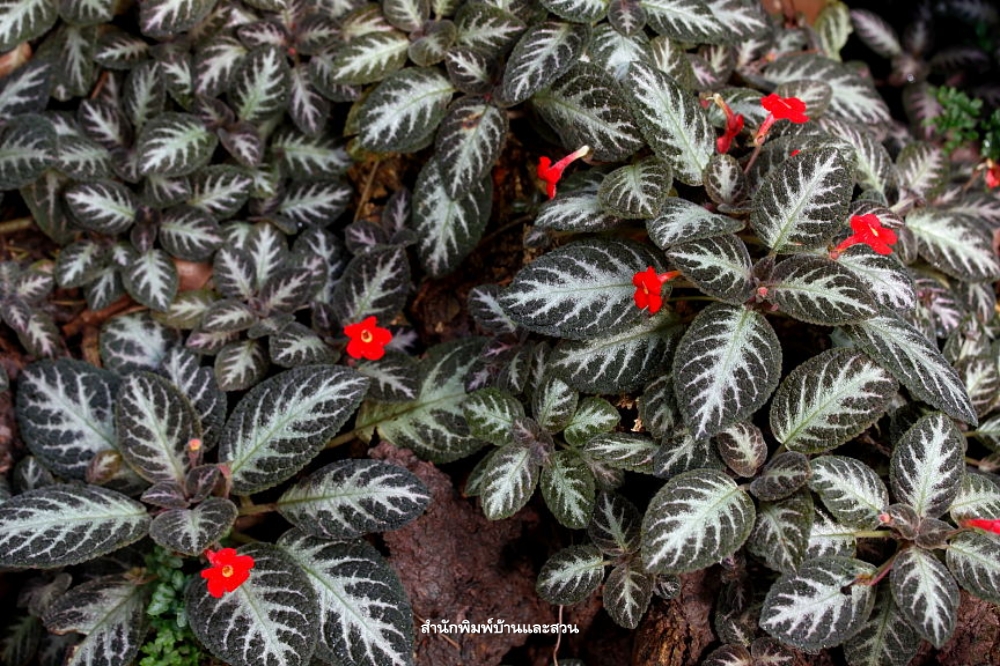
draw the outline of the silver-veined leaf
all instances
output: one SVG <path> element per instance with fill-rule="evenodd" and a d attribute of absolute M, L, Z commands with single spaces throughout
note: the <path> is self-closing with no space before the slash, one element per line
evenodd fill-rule
<path fill-rule="evenodd" d="M 540 469 L 530 446 L 516 442 L 503 447 L 492 456 L 484 472 L 479 490 L 483 513 L 489 520 L 498 520 L 511 517 L 524 506 L 531 497 L 539 481 Z"/>
<path fill-rule="evenodd" d="M 673 477 L 653 497 L 643 519 L 642 530 L 642 560 L 646 571 L 660 573 L 684 573 L 704 568 L 734 553 L 750 535 L 755 519 L 754 505 L 749 495 L 728 476 L 720 471 L 704 469 L 687 472 Z"/>
<path fill-rule="evenodd" d="M 851 67 L 814 53 L 795 53 L 779 58 L 765 70 L 764 77 L 776 84 L 780 84 L 804 79 L 822 81 L 828 84 L 833 92 L 828 112 L 845 120 L 870 125 L 879 125 L 889 122 L 890 116 L 887 104 L 876 90 L 870 78 L 864 77 Z"/>
<path fill-rule="evenodd" d="M 849 270 L 863 281 L 868 291 L 883 308 L 901 311 L 906 311 L 915 307 L 917 302 L 913 279 L 895 255 L 879 255 L 865 245 L 860 244 L 848 248 L 837 260 L 840 266 Z"/>
<path fill-rule="evenodd" d="M 899 553 L 893 562 L 890 581 L 893 598 L 902 616 L 924 638 L 940 649 L 950 638 L 956 628 L 959 602 L 959 587 L 949 571 L 935 556 L 932 552 L 921 548 L 909 548 Z"/>
<path fill-rule="evenodd" d="M 819 453 L 836 447 L 861 433 L 881 417 L 898 388 L 897 382 L 886 370 L 863 354 L 855 350 L 840 348 L 822 352 L 799 366 L 786 377 L 776 391 L 770 410 L 770 425 L 775 438 L 789 450 L 805 453 Z"/>
<path fill-rule="evenodd" d="M 294 528 L 282 535 L 277 544 L 307 575 L 319 601 L 319 618 L 318 653 L 331 653 L 344 664 L 390 664 L 402 666 L 412 666 L 414 645 L 413 619 L 406 594 L 394 570 L 374 547 L 363 541 L 335 542 L 308 535 Z"/>
<path fill-rule="evenodd" d="M 314 331 L 299 323 L 293 322 L 282 329 L 279 333 L 269 336 L 269 354 L 272 362 L 282 367 L 288 368 L 319 363 L 330 363 L 337 359 L 334 352 Z M 391 375 L 387 373 L 378 374 L 363 371 L 360 367 L 358 371 L 376 381 L 388 382 Z"/>
<path fill-rule="evenodd" d="M 969 473 L 964 475 L 959 492 L 949 509 L 950 516 L 956 523 L 965 519 L 986 516 L 1000 515 L 1000 485 L 989 477 L 982 474 Z"/>
<path fill-rule="evenodd" d="M 491 171 L 502 150 L 508 130 L 508 120 L 505 112 L 480 98 L 464 97 L 452 104 L 438 131 L 435 142 L 437 163 L 440 167 L 443 185 L 449 198 L 457 199 L 480 183 Z"/>
<path fill-rule="evenodd" d="M 328 438 L 335 434 L 360 403 L 369 380 L 346 368 L 319 365 L 293 368 L 266 380 L 257 385 L 240 400 L 226 425 L 220 444 L 220 459 L 229 462 L 234 492 L 241 494 L 250 494 L 268 488 L 293 475 L 319 453 Z"/>
<path fill-rule="evenodd" d="M 346 85 L 353 85 L 379 82 L 391 73 L 401 69 L 406 62 L 408 50 L 410 43 L 405 34 L 396 30 L 381 32 L 373 32 L 355 38 L 341 47 L 331 64 L 330 75 L 334 81 Z"/>
<path fill-rule="evenodd" d="M 603 581 L 605 564 L 603 554 L 593 545 L 578 545 L 565 548 L 549 558 L 540 571 L 536 584 L 536 590 L 541 598 L 553 604 L 570 605 L 582 601 L 595 591 Z"/>
<path fill-rule="evenodd" d="M 726 43 L 732 41 L 737 35 L 717 18 L 705 0 L 641 0 L 639 4 L 646 11 L 648 23 L 657 33 L 679 42 L 708 43 Z"/>
<path fill-rule="evenodd" d="M 365 534 L 398 529 L 418 517 L 426 508 L 430 499 L 430 492 L 417 477 L 405 468 L 382 461 L 368 460 L 346 460 L 329 464 L 314 472 L 281 495 L 276 504 L 279 512 L 291 523 L 306 533 L 327 539 L 343 540 L 356 538 Z"/>
<path fill-rule="evenodd" d="M 588 440 L 581 450 L 588 459 L 600 462 L 610 467 L 633 471 L 651 472 L 653 461 L 659 447 L 655 441 L 646 434 L 642 433 L 622 432 L 610 432 L 600 434 Z"/>
<path fill-rule="evenodd" d="M 583 23 L 595 23 L 604 18 L 608 10 L 609 0 L 542 0 L 541 4 L 552 13 L 568 21 Z"/>
<path fill-rule="evenodd" d="M 1000 263 L 993 248 L 991 236 L 978 228 L 975 219 L 963 214 L 931 208 L 922 208 L 913 211 L 906 216 L 906 227 L 917 237 L 921 255 L 931 264 L 943 272 L 964 281 L 978 282 L 995 280 L 1000 274 Z"/>
<path fill-rule="evenodd" d="M 295 126 L 308 135 L 316 136 L 322 132 L 328 122 L 331 108 L 329 102 L 317 92 L 311 82 L 308 64 L 299 64 L 291 70 L 290 98 L 288 109 L 289 114 Z"/>
<path fill-rule="evenodd" d="M 742 477 L 753 477 L 764 463 L 768 454 L 767 446 L 763 434 L 759 428 L 748 421 L 744 421 L 735 423 L 719 432 L 713 438 L 720 456 L 727 466 L 738 475 Z"/>
<path fill-rule="evenodd" d="M 497 96 L 505 106 L 512 106 L 526 100 L 534 94 L 554 81 L 574 65 L 590 40 L 590 26 L 586 24 L 546 21 L 529 27 L 519 39 L 508 59 Z"/>
<path fill-rule="evenodd" d="M 112 181 L 100 181 L 92 183 L 80 183 L 66 190 L 65 201 L 77 224 L 86 229 L 112 235 L 124 232 L 136 221 L 139 203 L 134 194 L 122 184 Z"/>
<path fill-rule="evenodd" d="M 693 436 L 688 430 L 680 430 L 677 434 L 667 435 L 653 455 L 651 468 L 638 468 L 634 471 L 647 471 L 660 478 L 669 479 L 679 474 L 697 469 L 715 469 L 722 470 L 724 466 L 709 438 L 700 438 Z"/>
<path fill-rule="evenodd" d="M 217 139 L 214 133 L 210 132 L 198 118 L 188 114 L 170 112 L 159 114 L 144 126 L 137 141 L 138 161 L 142 175 L 154 174 L 164 176 L 184 176 L 196 171 L 208 163 L 217 144 Z"/>
<path fill-rule="evenodd" d="M 619 333 L 582 341 L 564 340 L 559 343 L 549 360 L 550 369 L 576 390 L 595 393 L 610 393 L 635 390 L 654 377 L 666 363 L 670 353 L 675 347 L 678 328 L 676 317 L 670 312 L 665 310 L 652 317 L 642 318 L 639 323 Z"/>
<path fill-rule="evenodd" d="M 946 360 L 938 349 L 913 326 L 891 311 L 884 311 L 879 316 L 845 328 L 848 334 L 858 342 L 862 348 L 882 364 L 917 398 L 937 407 L 952 417 L 974 425 L 978 421 L 964 385 L 953 368 Z"/>
<path fill-rule="evenodd" d="M 420 173 L 415 186 L 413 200 L 413 227 L 418 239 L 417 252 L 422 265 L 431 277 L 438 278 L 453 272 L 478 243 L 490 217 L 492 201 L 492 180 L 487 176 L 474 183 L 459 197 L 453 199 L 448 193 L 446 171 L 438 160 L 429 160 Z"/>
<path fill-rule="evenodd" d="M 147 313 L 136 313 L 114 317 L 107 321 L 102 328 L 100 339 L 101 358 L 105 368 L 122 375 L 135 370 L 159 370 L 168 353 L 180 340 L 176 331 L 156 321 Z"/>
<path fill-rule="evenodd" d="M 217 220 L 223 220 L 234 216 L 244 205 L 251 193 L 252 180 L 242 168 L 225 165 L 212 165 L 198 172 L 191 178 L 191 193 L 185 203 L 208 214 Z"/>
<path fill-rule="evenodd" d="M 164 251 L 155 248 L 134 258 L 123 270 L 122 277 L 125 289 L 136 301 L 154 310 L 165 312 L 176 295 L 179 285 L 179 277 L 175 264 Z"/>
<path fill-rule="evenodd" d="M 339 320 L 345 324 L 359 322 L 370 315 L 383 320 L 393 317 L 405 305 L 410 286 L 410 270 L 405 250 L 400 245 L 359 255 L 352 259 L 334 290 L 332 308 Z"/>
<path fill-rule="evenodd" d="M 773 502 L 761 502 L 758 507 L 756 522 L 747 543 L 747 551 L 762 559 L 770 568 L 783 573 L 795 572 L 806 558 L 814 512 L 812 497 L 805 488 L 786 498 Z"/>
<path fill-rule="evenodd" d="M 478 325 L 488 332 L 498 335 L 509 333 L 514 333 L 517 329 L 517 325 L 506 313 L 500 304 L 499 297 L 500 287 L 495 284 L 484 284 L 473 288 L 469 293 L 468 306 L 470 314 Z"/>
<path fill-rule="evenodd" d="M 691 185 L 702 185 L 703 173 L 715 151 L 714 132 L 710 126 L 707 113 L 700 107 L 694 95 L 682 87 L 671 77 L 645 62 L 637 61 L 632 63 L 622 83 L 626 99 L 642 134 L 656 155 L 673 168 L 674 176 L 681 182 Z"/>
<path fill-rule="evenodd" d="M 744 222 L 738 219 L 711 212 L 702 206 L 678 197 L 670 197 L 664 204 L 659 214 L 654 218 L 647 221 L 646 225 L 651 240 L 662 249 L 666 249 L 675 244 L 685 243 L 734 233 L 744 229 Z"/>
<path fill-rule="evenodd" d="M 351 163 L 350 159 L 341 143 L 330 135 L 309 136 L 291 128 L 282 128 L 275 132 L 270 141 L 270 151 L 281 166 L 283 173 L 295 180 L 327 179 L 346 170 Z"/>
<path fill-rule="evenodd" d="M 120 30 L 111 25 L 105 25 L 103 34 L 99 38 L 94 58 L 95 62 L 108 69 L 119 70 L 127 70 L 147 57 L 150 45 L 141 36 Z"/>
<path fill-rule="evenodd" d="M 269 364 L 266 348 L 262 340 L 256 339 L 229 342 L 219 350 L 214 363 L 214 374 L 219 387 L 224 391 L 236 391 L 245 390 L 255 385 L 266 375 Z"/>
<path fill-rule="evenodd" d="M 656 157 L 649 157 L 637 162 L 620 167 L 605 176 L 598 191 L 598 201 L 603 211 L 624 219 L 647 219 L 657 215 L 666 199 L 672 184 L 672 176 L 669 168 Z"/>
<path fill-rule="evenodd" d="M 1000 541 L 989 534 L 977 531 L 961 533 L 950 542 L 946 551 L 946 565 L 960 585 L 980 598 L 995 604 L 1000 603 Z"/>
<path fill-rule="evenodd" d="M 143 34 L 153 37 L 169 37 L 186 31 L 195 25 L 210 12 L 218 0 L 145 0 L 140 7 L 140 23 Z"/>
<path fill-rule="evenodd" d="M 774 331 L 761 314 L 744 307 L 716 304 L 704 309 L 690 325 L 680 342 L 674 358 L 675 391 L 684 419 L 697 437 L 710 436 L 731 424 L 752 414 L 766 402 L 777 385 L 780 377 L 781 357 L 780 344 Z"/>
<path fill-rule="evenodd" d="M 219 497 L 211 497 L 191 509 L 179 508 L 171 509 L 157 515 L 150 525 L 150 536 L 159 545 L 167 550 L 193 556 L 200 555 L 212 544 L 221 540 L 229 531 L 238 516 L 238 509 L 230 500 Z"/>
<path fill-rule="evenodd" d="M 644 314 L 634 306 L 635 287 L 632 276 L 650 266 L 662 269 L 662 261 L 647 248 L 631 241 L 592 239 L 569 244 L 540 257 L 517 273 L 513 281 L 501 294 L 500 303 L 517 324 L 536 332 L 572 339 L 586 339 L 616 333 L 636 324 Z"/>
<path fill-rule="evenodd" d="M 319 629 L 319 602 L 309 577 L 297 563 L 278 546 L 265 543 L 253 543 L 239 549 L 239 554 L 252 556 L 254 563 L 249 578 L 234 591 L 216 599 L 208 593 L 207 586 L 198 581 L 188 586 L 185 598 L 185 606 L 190 625 L 199 641 L 214 655 L 227 663 L 243 666 L 266 666 L 308 663 L 314 651 Z"/>
<path fill-rule="evenodd" d="M 200 437 L 201 431 L 197 416 L 187 398 L 170 382 L 158 375 L 146 372 L 137 372 L 129 375 L 123 380 L 115 399 L 115 423 L 121 455 L 141 477 L 153 482 L 162 481 L 183 482 L 190 464 L 187 454 L 189 440 Z"/>
<path fill-rule="evenodd" d="M 654 589 L 655 577 L 631 563 L 623 563 L 612 569 L 604 585 L 602 601 L 605 610 L 617 625 L 630 629 L 635 629 L 645 613 L 651 601 Z"/>
<path fill-rule="evenodd" d="M 532 397 L 532 413 L 535 419 L 543 429 L 550 433 L 557 433 L 567 426 L 576 410 L 580 395 L 559 378 L 550 375 L 545 377 L 533 388 Z"/>
<path fill-rule="evenodd" d="M 56 169 L 76 180 L 91 181 L 109 178 L 112 173 L 112 156 L 109 150 L 86 136 L 60 136 L 58 142 L 58 151 L 56 157 Z"/>
<path fill-rule="evenodd" d="M 513 426 L 516 421 L 525 417 L 524 407 L 518 400 L 506 392 L 495 388 L 485 388 L 470 394 L 461 407 L 472 435 L 499 446 L 507 445 L 513 442 Z"/>
<path fill-rule="evenodd" d="M 752 296 L 754 289 L 750 256 L 744 243 L 736 235 L 726 234 L 672 245 L 666 250 L 666 255 L 672 264 L 689 280 L 703 292 L 733 305 L 742 305 Z"/>
<path fill-rule="evenodd" d="M 43 111 L 50 95 L 53 82 L 53 63 L 36 58 L 6 75 L 0 82 L 0 117 L 12 118 L 22 114 Z"/>
<path fill-rule="evenodd" d="M 854 527 L 839 524 L 824 511 L 818 507 L 814 507 L 815 511 L 814 518 L 811 529 L 807 555 L 807 559 L 830 556 L 843 556 L 852 557 L 856 554 L 857 546 L 857 540 Z"/>
<path fill-rule="evenodd" d="M 256 124 L 269 119 L 285 110 L 289 99 L 291 84 L 291 71 L 284 52 L 276 46 L 259 46 L 248 53 L 233 76 L 228 91 L 231 105 L 239 120 L 252 124 Z"/>
<path fill-rule="evenodd" d="M 145 506 L 119 493 L 92 485 L 60 485 L 48 486 L 16 496 L 0 505 L 0 565 L 10 567 L 51 568 L 80 563 L 114 551 L 138 540 L 146 535 L 149 519 Z"/>
<path fill-rule="evenodd" d="M 91 458 L 99 452 L 117 447 L 113 416 L 114 398 L 118 388 L 118 380 L 112 373 L 81 361 L 62 359 L 55 361 L 42 361 L 26 367 L 19 377 L 16 410 L 21 436 L 31 452 L 55 472 L 70 478 L 83 479 Z"/>
<path fill-rule="evenodd" d="M 290 221 L 298 227 L 324 226 L 337 219 L 345 210 L 353 191 L 348 185 L 338 180 L 319 180 L 310 182 L 295 182 L 289 185 L 283 194 L 274 214 Z"/>
<path fill-rule="evenodd" d="M 642 137 L 625 104 L 620 86 L 612 77 L 593 65 L 586 63 L 579 63 L 551 86 L 535 93 L 530 100 L 532 104 L 546 122 L 561 135 L 565 147 L 591 146 L 594 159 L 610 161 L 624 160 L 635 152 L 642 144 Z"/>
<path fill-rule="evenodd" d="M 895 30 L 884 18 L 874 12 L 864 9 L 850 9 L 850 17 L 855 33 L 865 45 L 884 58 L 894 58 L 902 53 L 902 48 Z"/>
<path fill-rule="evenodd" d="M 572 446 L 581 446 L 598 434 L 612 431 L 620 421 L 621 417 L 617 409 L 608 401 L 596 396 L 588 396 L 581 400 L 578 407 L 563 432 L 563 438 Z"/>
<path fill-rule="evenodd" d="M 144 61 L 131 69 L 125 81 L 123 100 L 123 110 L 133 126 L 138 131 L 150 120 L 164 111 L 167 95 L 159 63 L 152 61 Z"/>
<path fill-rule="evenodd" d="M 808 560 L 795 573 L 783 575 L 769 590 L 762 609 L 760 624 L 763 629 L 786 644 L 803 650 L 814 651 L 837 645 L 860 629 L 868 618 L 874 605 L 875 593 L 873 586 L 853 584 L 860 578 L 874 575 L 875 567 L 857 559 L 842 557 L 825 557 Z"/>
<path fill-rule="evenodd" d="M 587 527 L 593 513 L 595 501 L 595 480 L 586 463 L 576 451 L 564 450 L 557 452 L 549 458 L 548 463 L 543 467 L 539 485 L 546 504 L 560 524 L 572 529 L 582 529 Z"/>
<path fill-rule="evenodd" d="M 103 264 L 105 248 L 101 244 L 85 238 L 62 248 L 57 257 L 54 275 L 59 286 L 65 288 L 79 287 L 94 280 L 104 268 Z"/>
<path fill-rule="evenodd" d="M 776 265 L 769 281 L 768 296 L 780 309 L 795 318 L 810 323 L 830 326 L 857 322 L 874 316 L 877 312 L 877 305 L 863 281 L 848 269 L 841 267 L 838 262 L 822 256 L 797 255 L 782 261 Z"/>
<path fill-rule="evenodd" d="M 57 151 L 57 137 L 54 126 L 48 119 L 36 114 L 25 114 L 9 120 L 0 132 L 0 190 L 10 190 L 26 186 L 33 182 L 50 166 L 55 162 Z"/>
<path fill-rule="evenodd" d="M 850 666 L 907 666 L 920 647 L 920 637 L 904 618 L 893 600 L 890 590 L 882 586 L 877 589 L 875 605 L 868 620 L 859 631 L 843 643 L 843 649 L 846 660 Z"/>
<path fill-rule="evenodd" d="M 53 25 L 57 18 L 57 4 L 52 0 L 1 0 L 0 5 L 0 52 L 10 51 L 20 43 L 33 39 L 47 32 Z"/>
<path fill-rule="evenodd" d="M 224 35 L 218 35 L 209 42 L 198 45 L 194 61 L 195 79 L 194 84 L 196 93 L 205 97 L 216 97 L 226 90 L 233 75 L 249 51 L 237 38 Z"/>
<path fill-rule="evenodd" d="M 842 226 L 848 210 L 853 184 L 850 166 L 843 152 L 833 146 L 802 150 L 797 156 L 784 160 L 782 169 L 774 169 L 765 176 L 753 197 L 750 225 L 758 235 L 769 247 L 778 252 L 786 252 L 817 247 L 827 242 Z"/>
<path fill-rule="evenodd" d="M 457 44 L 473 48 L 490 56 L 498 56 L 507 51 L 524 31 L 526 26 L 523 19 L 512 13 L 511 8 L 485 3 L 464 3 L 454 17 L 458 31 Z"/>
<path fill-rule="evenodd" d="M 592 187 L 588 186 L 565 193 L 561 192 L 553 199 L 542 204 L 534 221 L 537 227 L 559 231 L 592 232 L 614 228 L 621 225 L 622 221 L 602 209 L 597 197 L 596 186 Z"/>
<path fill-rule="evenodd" d="M 407 150 L 431 135 L 446 115 L 448 106 L 455 89 L 445 76 L 435 68 L 407 68 L 386 77 L 364 101 L 358 114 L 359 142 L 365 149 L 382 152 Z"/>
<path fill-rule="evenodd" d="M 478 356 L 482 343 L 482 339 L 467 339 L 432 348 L 420 365 L 421 386 L 419 396 L 414 401 L 389 403 L 365 402 L 357 414 L 356 428 L 360 437 L 370 437 L 376 428 L 383 439 L 398 446 L 412 449 L 419 455 L 437 462 L 445 462 L 465 457 L 486 444 L 472 435 L 462 413 L 462 404 L 466 397 L 464 377 Z"/>
<path fill-rule="evenodd" d="M 940 192 L 948 181 L 950 166 L 948 154 L 939 146 L 923 141 L 915 141 L 905 146 L 897 157 L 896 162 L 899 185 L 919 197 L 931 198 Z M 935 115 L 940 114 L 940 109 L 935 109 Z"/>
<path fill-rule="evenodd" d="M 786 498 L 804 486 L 809 479 L 811 472 L 808 458 L 802 453 L 791 451 L 784 451 L 774 456 L 750 484 L 749 489 L 759 500 L 772 502 Z"/>
<path fill-rule="evenodd" d="M 937 518 L 949 509 L 959 493 L 965 473 L 965 439 L 952 420 L 938 411 L 922 417 L 906 431 L 893 448 L 890 464 L 890 483 L 895 499 L 911 506 L 921 518 Z"/>
<path fill-rule="evenodd" d="M 182 391 L 189 401 L 197 414 L 201 429 L 202 446 L 214 447 L 224 424 L 226 412 L 226 402 L 224 393 L 218 388 L 211 368 L 200 366 L 200 357 L 182 347 L 175 347 L 168 352 L 162 362 L 162 370 L 174 385 Z"/>
<path fill-rule="evenodd" d="M 837 61 L 841 60 L 840 51 L 846 43 L 849 36 L 853 31 L 850 14 L 847 5 L 838 1 L 827 3 L 815 20 L 815 27 L 820 47 L 820 51 L 829 58 Z"/>
<path fill-rule="evenodd" d="M 881 525 L 879 517 L 889 505 L 889 495 L 884 483 L 871 468 L 856 459 L 840 456 L 827 455 L 813 459 L 810 464 L 812 475 L 809 481 L 810 488 L 819 495 L 825 507 L 840 521 L 848 525 L 864 529 L 873 529 Z"/>
<path fill-rule="evenodd" d="M 205 261 L 222 245 L 223 239 L 220 227 L 215 218 L 207 212 L 190 206 L 178 206 L 165 211 L 161 216 L 158 234 L 158 239 L 163 247 L 171 256 L 189 261 Z"/>
<path fill-rule="evenodd" d="M 630 501 L 619 495 L 605 492 L 601 492 L 596 499 L 593 515 L 588 528 L 588 535 L 597 547 L 607 554 L 614 556 L 635 552 L 640 545 L 641 515 L 638 510 Z"/>
<path fill-rule="evenodd" d="M 148 588 L 124 577 L 111 575 L 94 579 L 73 588 L 55 599 L 45 612 L 43 620 L 48 630 L 58 635 L 74 632 L 85 635 L 81 642 L 73 647 L 64 663 L 68 666 L 89 666 L 99 664 L 106 666 L 128 666 L 136 657 L 146 635 L 148 619 L 146 615 Z"/>

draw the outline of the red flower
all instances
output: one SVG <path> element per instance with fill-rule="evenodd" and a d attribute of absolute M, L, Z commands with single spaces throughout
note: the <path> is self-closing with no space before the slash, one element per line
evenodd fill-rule
<path fill-rule="evenodd" d="M 762 144 L 772 125 L 778 120 L 784 119 L 796 124 L 806 123 L 809 119 L 806 113 L 806 104 L 798 98 L 794 97 L 783 98 L 773 93 L 761 99 L 761 104 L 769 113 L 757 131 L 754 137 L 754 146 Z"/>
<path fill-rule="evenodd" d="M 962 522 L 963 526 L 977 528 L 998 534 L 1000 534 L 1000 519 L 969 519 Z"/>
<path fill-rule="evenodd" d="M 854 233 L 839 244 L 833 252 L 838 253 L 851 246 L 858 244 L 865 244 L 872 248 L 877 254 L 887 255 L 892 252 L 892 245 L 898 241 L 896 234 L 890 229 L 883 227 L 878 217 L 872 213 L 859 216 L 852 216 L 850 224 Z"/>
<path fill-rule="evenodd" d="M 773 93 L 761 99 L 761 105 L 777 120 L 786 119 L 796 124 L 806 123 L 809 119 L 805 112 L 806 110 L 806 105 L 801 99 L 794 97 L 783 98 Z"/>
<path fill-rule="evenodd" d="M 731 115 L 727 114 L 727 126 L 723 135 L 717 139 L 716 145 L 718 153 L 723 154 L 728 152 L 734 139 L 742 130 L 744 126 L 744 118 L 742 114 L 734 114 L 730 111 Z"/>
<path fill-rule="evenodd" d="M 985 181 L 986 185 L 989 189 L 993 189 L 1000 185 L 1000 163 L 993 162 L 992 160 L 987 160 L 987 169 L 985 172 Z"/>
<path fill-rule="evenodd" d="M 553 165 L 550 158 L 544 156 L 539 159 L 537 171 L 538 177 L 547 183 L 546 192 L 550 199 L 555 197 L 556 191 L 556 185 L 561 178 L 565 169 L 574 161 L 586 155 L 591 151 L 588 145 L 583 147 L 561 159 Z"/>
<path fill-rule="evenodd" d="M 648 308 L 651 315 L 656 313 L 661 309 L 663 302 L 662 293 L 662 285 L 668 281 L 680 275 L 680 271 L 672 271 L 658 275 L 651 265 L 646 271 L 637 272 L 633 277 L 633 283 L 636 287 L 634 298 L 636 306 L 640 309 Z"/>
<path fill-rule="evenodd" d="M 248 555 L 239 555 L 234 548 L 224 548 L 216 552 L 207 549 L 204 554 L 211 564 L 210 568 L 201 571 L 201 577 L 207 580 L 207 588 L 210 595 L 216 598 L 220 598 L 226 593 L 235 591 L 239 587 L 249 578 L 250 570 L 254 568 L 255 563 L 252 557 Z"/>
<path fill-rule="evenodd" d="M 387 329 L 377 326 L 375 316 L 370 316 L 361 322 L 345 326 L 344 332 L 350 339 L 346 349 L 348 355 L 355 359 L 365 358 L 371 360 L 378 360 L 384 356 L 384 346 L 392 340 L 392 333 Z"/>

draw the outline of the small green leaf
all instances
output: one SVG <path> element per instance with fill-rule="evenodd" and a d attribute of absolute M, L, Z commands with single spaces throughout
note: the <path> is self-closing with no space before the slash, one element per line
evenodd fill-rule
<path fill-rule="evenodd" d="M 572 529 L 582 529 L 587 527 L 593 513 L 595 500 L 595 485 L 594 478 L 585 461 L 576 452 L 567 450 L 555 453 L 543 469 L 540 480 L 540 488 L 546 504 L 560 524 Z"/>

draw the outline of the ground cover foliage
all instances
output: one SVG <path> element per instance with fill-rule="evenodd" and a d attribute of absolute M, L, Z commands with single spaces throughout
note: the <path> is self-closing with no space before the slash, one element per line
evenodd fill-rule
<path fill-rule="evenodd" d="M 840 54 L 852 34 L 903 72 L 919 52 L 878 15 L 831 1 L 813 25 L 764 12 L 753 0 L 278 0 L 0 0 L 0 206 L 24 214 L 55 248 L 50 259 L 27 261 L 4 245 L 0 266 L 0 317 L 29 360 L 0 385 L 16 405 L 15 457 L 0 480 L 0 566 L 17 591 L 17 615 L 2 629 L 0 660 L 7 664 L 158 665 L 412 664 L 417 637 L 425 633 L 377 536 L 419 520 L 432 498 L 424 481 L 397 463 L 364 457 L 364 445 L 387 441 L 437 465 L 467 461 L 463 492 L 491 520 L 508 520 L 531 503 L 570 537 L 538 570 L 536 592 L 554 606 L 600 601 L 614 623 L 635 630 L 655 598 L 675 597 L 683 575 L 722 565 L 725 576 L 710 619 L 718 642 L 701 664 L 780 665 L 834 647 L 851 666 L 906 665 L 924 642 L 941 649 L 956 631 L 961 590 L 1000 605 L 1000 329 L 995 290 L 1000 202 L 991 125 L 969 136 L 968 101 L 918 80 L 904 90 L 910 122 L 895 119 L 870 75 Z M 413 297 L 424 285 L 462 273 L 469 255 L 488 242 L 499 207 L 517 209 L 526 233 L 518 267 L 498 283 L 473 276 L 466 307 L 477 333 L 430 345 L 420 334 L 435 323 L 414 321 Z M 55 295 L 77 294 L 102 323 L 95 350 L 81 361 L 78 342 L 53 319 Z M 401 157 L 415 176 L 374 202 L 353 167 Z M 511 145 L 544 145 L 528 167 L 540 180 L 497 206 Z M 997 22 L 987 3 L 951 3 L 982 23 Z M 984 139 L 982 152 L 951 153 L 955 137 Z M 942 106 L 958 109 L 935 133 L 926 121 Z M 211 275 L 193 288 L 182 276 L 194 264 Z M 323 452 L 354 441 L 354 454 Z"/>

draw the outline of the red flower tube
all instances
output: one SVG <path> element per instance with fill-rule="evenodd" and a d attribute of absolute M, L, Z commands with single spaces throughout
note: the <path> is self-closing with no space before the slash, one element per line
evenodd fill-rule
<path fill-rule="evenodd" d="M 587 155 L 590 151 L 589 146 L 584 146 L 563 158 L 554 164 L 552 164 L 551 159 L 545 156 L 539 158 L 537 170 L 538 177 L 547 183 L 546 192 L 550 199 L 554 198 L 556 194 L 556 186 L 568 165 L 574 161 Z"/>

